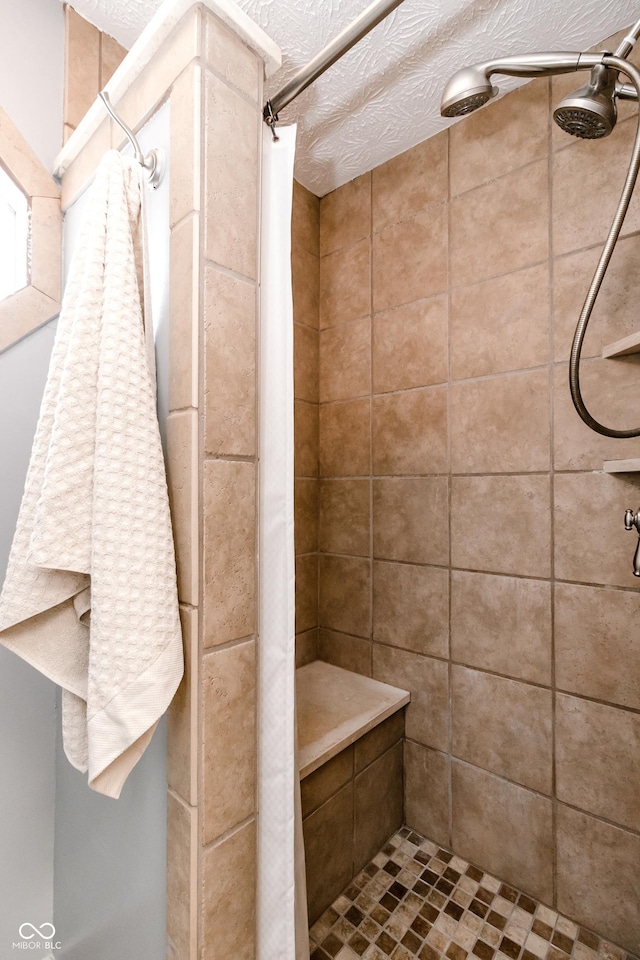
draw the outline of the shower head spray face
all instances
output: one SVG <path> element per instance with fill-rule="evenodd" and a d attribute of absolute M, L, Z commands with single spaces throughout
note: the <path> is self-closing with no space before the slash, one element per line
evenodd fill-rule
<path fill-rule="evenodd" d="M 586 139 L 598 139 L 609 135 L 615 127 L 617 116 L 617 110 L 615 98 L 615 88 L 616 76 L 615 71 L 603 66 L 597 66 L 592 71 L 589 82 L 561 100 L 554 112 L 554 119 L 560 128 L 571 135 Z"/>

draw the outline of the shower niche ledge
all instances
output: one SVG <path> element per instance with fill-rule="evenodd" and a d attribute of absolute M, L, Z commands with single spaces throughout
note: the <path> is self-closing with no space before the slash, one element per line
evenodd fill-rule
<path fill-rule="evenodd" d="M 619 340 L 602 347 L 602 358 L 612 358 L 636 354 L 640 353 L 640 330 Z"/>
<path fill-rule="evenodd" d="M 321 661 L 316 661 L 296 670 L 299 759 L 309 921 L 312 925 L 385 844 L 403 822 L 404 802 L 403 796 L 404 708 L 411 698 L 406 691 Z"/>
<path fill-rule="evenodd" d="M 631 473 L 640 472 L 640 457 L 638 458 L 620 460 L 612 460 L 604 461 L 603 466 L 604 473 Z"/>

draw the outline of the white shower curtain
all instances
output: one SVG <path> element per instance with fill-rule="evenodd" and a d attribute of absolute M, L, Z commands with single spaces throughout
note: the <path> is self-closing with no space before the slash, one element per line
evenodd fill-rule
<path fill-rule="evenodd" d="M 294 459 L 293 312 L 291 278 L 291 221 L 296 125 L 278 129 L 279 142 L 273 142 L 270 130 L 264 127 L 262 158 L 262 205 L 260 291 L 260 581 L 259 712 L 258 926 L 258 960 L 309 960 L 303 844 L 295 731 Z"/>

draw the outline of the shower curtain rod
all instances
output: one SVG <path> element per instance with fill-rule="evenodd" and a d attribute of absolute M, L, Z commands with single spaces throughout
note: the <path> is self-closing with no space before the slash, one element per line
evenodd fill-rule
<path fill-rule="evenodd" d="M 356 44 L 403 2 L 403 0 L 375 0 L 372 4 L 313 58 L 308 64 L 303 67 L 272 97 L 266 103 L 263 110 L 263 117 L 266 123 L 270 125 L 276 140 L 275 127 L 279 112 L 291 102 L 304 90 Z"/>

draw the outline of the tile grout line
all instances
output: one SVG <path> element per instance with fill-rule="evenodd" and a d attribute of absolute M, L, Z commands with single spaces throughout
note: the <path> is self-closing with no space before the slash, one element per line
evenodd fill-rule
<path fill-rule="evenodd" d="M 451 324 L 452 307 L 451 272 L 451 237 L 452 215 L 451 164 L 451 136 L 448 128 L 446 132 L 447 154 L 447 343 L 447 387 L 446 406 L 447 428 L 447 523 L 448 549 L 448 596 L 447 641 L 448 663 L 447 667 L 448 723 L 448 832 L 449 844 L 453 848 L 453 768 L 451 760 L 453 753 L 453 694 L 451 629 L 452 617 L 452 478 L 451 470 L 452 460 L 451 395 L 451 373 L 452 369 L 451 346 L 452 337 Z"/>
<path fill-rule="evenodd" d="M 551 818 L 552 840 L 551 862 L 552 874 L 552 904 L 557 907 L 558 892 L 557 874 L 558 870 L 557 839 L 558 808 L 557 793 L 556 720 L 556 669 L 555 646 L 555 451 L 555 388 L 554 365 L 555 319 L 553 290 L 554 286 L 553 228 L 554 206 L 553 191 L 554 187 L 552 142 L 553 136 L 553 95 L 551 79 L 548 79 L 548 193 L 549 279 L 548 295 L 549 299 L 549 369 L 550 465 L 550 529 L 551 633 L 550 642 L 551 692 Z"/>

